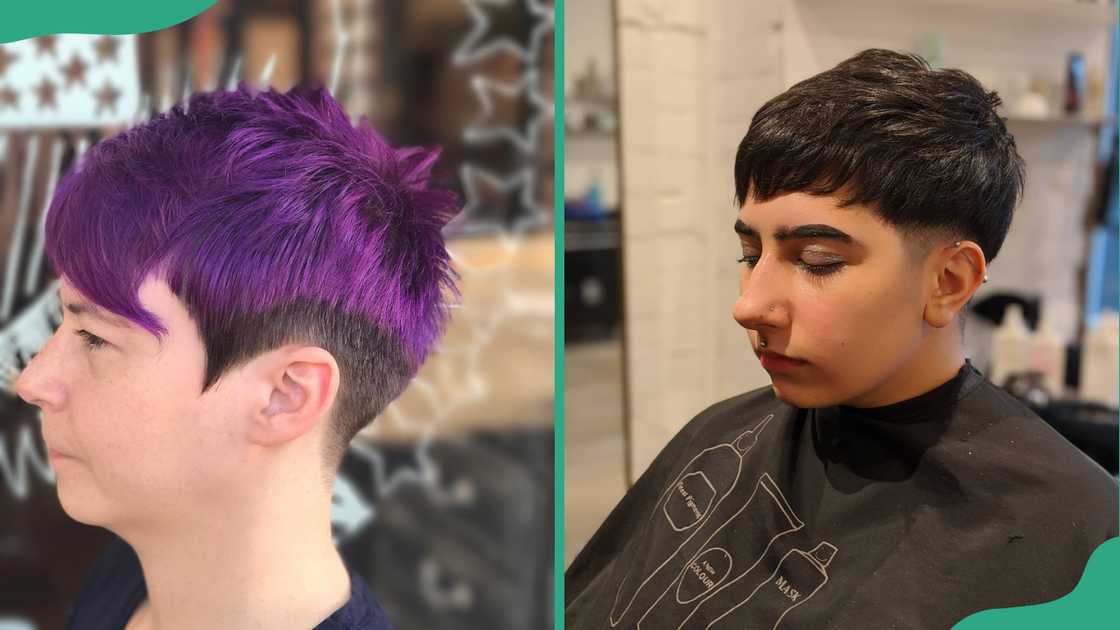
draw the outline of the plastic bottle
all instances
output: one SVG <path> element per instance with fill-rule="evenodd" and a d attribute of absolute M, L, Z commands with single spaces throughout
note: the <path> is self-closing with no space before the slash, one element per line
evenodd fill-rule
<path fill-rule="evenodd" d="M 1082 110 L 1085 98 L 1086 84 L 1086 72 L 1084 56 L 1077 52 L 1072 52 L 1068 55 L 1065 100 L 1065 113 L 1070 114 L 1076 114 Z"/>
<path fill-rule="evenodd" d="M 1085 333 L 1082 345 L 1079 392 L 1082 400 L 1099 403 L 1116 408 L 1120 403 L 1120 393 L 1117 388 L 1120 376 L 1120 316 L 1114 311 L 1104 311 L 1100 315 L 1096 324 Z"/>
<path fill-rule="evenodd" d="M 1000 325 L 993 334 L 992 343 L 990 380 L 998 386 L 1003 386 L 1010 375 L 1030 369 L 1030 359 L 1031 337 L 1029 329 L 1026 324 L 1020 305 L 1011 303 L 1006 309 Z"/>
<path fill-rule="evenodd" d="M 1052 399 L 1060 398 L 1064 394 L 1065 386 L 1065 344 L 1056 334 L 1053 329 L 1052 319 L 1044 309 L 1044 314 L 1036 332 L 1031 338 L 1029 369 L 1040 372 L 1044 375 L 1045 384 Z"/>

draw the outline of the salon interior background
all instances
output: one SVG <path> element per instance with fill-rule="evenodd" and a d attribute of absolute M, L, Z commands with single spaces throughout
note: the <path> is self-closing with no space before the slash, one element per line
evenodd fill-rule
<path fill-rule="evenodd" d="M 471 0 L 226 0 L 181 25 L 137 36 L 105 37 L 64 35 L 0 44 L 0 260 L 4 266 L 0 295 L 0 363 L 6 386 L 0 394 L 0 629 L 62 629 L 64 610 L 109 534 L 71 521 L 59 506 L 35 411 L 12 393 L 9 381 L 59 324 L 52 277 L 41 259 L 43 210 L 58 174 L 88 145 L 166 109 L 189 93 L 229 85 L 237 79 L 284 90 L 300 80 L 315 79 L 327 84 L 354 119 L 364 113 L 396 144 L 440 144 L 447 148 L 439 165 L 445 184 L 460 191 L 467 208 L 447 233 L 462 287 L 462 301 L 446 338 L 405 395 L 354 442 L 336 484 L 332 519 L 337 542 L 346 559 L 372 583 L 398 628 L 544 628 L 552 625 L 552 350 L 553 340 L 552 159 L 553 7 L 530 0 L 490 3 Z"/>
<path fill-rule="evenodd" d="M 991 280 L 977 292 L 965 333 L 967 355 L 987 373 L 992 333 L 1008 302 L 1022 303 L 1032 324 L 1042 313 L 1067 350 L 1070 389 L 1039 412 L 1076 443 L 1116 471 L 1116 408 L 1080 404 L 1075 387 L 1081 337 L 1102 310 L 1117 310 L 1116 7 L 1115 0 L 707 0 L 685 3 L 668 0 L 568 0 L 565 4 L 566 32 L 581 34 L 565 41 L 566 397 L 566 561 L 570 561 L 633 480 L 681 425 L 710 403 L 770 383 L 729 312 L 737 293 L 736 238 L 729 227 L 734 213 L 731 174 L 734 152 L 756 110 L 773 95 L 865 48 L 880 47 L 920 53 L 935 65 L 964 68 L 1004 97 L 1006 118 L 1028 168 L 1026 192 L 1004 246 L 989 268 Z M 1063 106 L 1071 54 L 1080 54 L 1086 81 L 1082 108 L 1068 115 Z"/>

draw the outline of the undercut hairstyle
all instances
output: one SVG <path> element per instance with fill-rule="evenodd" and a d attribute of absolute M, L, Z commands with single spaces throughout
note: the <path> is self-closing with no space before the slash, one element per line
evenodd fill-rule
<path fill-rule="evenodd" d="M 46 217 L 46 254 L 54 270 L 91 301 L 162 339 L 168 330 L 156 316 L 142 307 L 137 291 L 149 276 L 165 281 L 193 318 L 207 352 L 203 392 L 215 385 L 224 374 L 264 352 L 289 344 L 312 344 L 327 350 L 339 364 L 340 384 L 326 436 L 325 471 L 335 471 L 351 439 L 401 393 L 440 337 L 448 320 L 447 302 L 458 295 L 441 229 L 460 210 L 456 193 L 428 186 L 439 149 L 415 147 L 394 149 L 363 117 L 356 126 L 323 86 L 300 85 L 283 94 L 274 90 L 255 93 L 242 83 L 236 90 L 197 93 L 168 112 L 93 146 L 59 183 Z"/>
<path fill-rule="evenodd" d="M 1023 193 L 1025 170 L 1014 140 L 996 111 L 1002 101 L 996 92 L 987 90 L 972 76 L 958 69 L 933 69 L 920 56 L 870 48 L 798 84 L 764 104 L 755 114 L 737 152 L 734 168 L 736 198 L 740 207 L 749 197 L 762 203 L 781 194 L 799 192 L 817 195 L 838 195 L 840 207 L 858 204 L 872 208 L 881 220 L 901 231 L 911 255 L 920 260 L 941 240 L 973 240 L 980 246 L 989 265 L 999 252 L 1011 224 L 1014 210 Z"/>

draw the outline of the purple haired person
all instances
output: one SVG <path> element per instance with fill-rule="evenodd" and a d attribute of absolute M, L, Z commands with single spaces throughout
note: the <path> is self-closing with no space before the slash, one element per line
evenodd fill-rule
<path fill-rule="evenodd" d="M 110 529 L 118 538 L 92 570 L 70 614 L 68 627 L 95 630 L 193 628 L 339 629 L 392 627 L 364 581 L 342 559 L 331 538 L 332 485 L 349 441 L 401 393 L 440 337 L 457 290 L 441 229 L 460 209 L 454 193 L 428 186 L 438 150 L 391 147 L 364 119 L 357 127 L 322 86 L 255 92 L 242 84 L 237 90 L 194 94 L 187 104 L 95 145 L 60 182 L 46 218 L 46 253 L 58 277 L 63 323 L 15 383 L 20 397 L 39 408 L 62 508 L 77 521 Z"/>

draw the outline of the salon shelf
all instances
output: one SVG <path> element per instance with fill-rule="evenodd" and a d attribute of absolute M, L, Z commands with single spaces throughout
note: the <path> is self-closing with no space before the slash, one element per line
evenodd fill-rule
<path fill-rule="evenodd" d="M 1007 122 L 1014 124 L 1045 124 L 1068 125 L 1081 125 L 1094 127 L 1116 124 L 1116 119 L 1112 117 L 1101 117 L 1076 115 L 1070 116 L 1053 115 L 1041 116 L 1007 115 L 1006 118 Z"/>
<path fill-rule="evenodd" d="M 888 5 L 893 9 L 905 7 L 938 8 L 950 9 L 963 15 L 1012 14 L 1044 20 L 1056 24 L 1093 26 L 1107 24 L 1116 20 L 1117 5 L 1113 2 L 1079 2 L 1075 0 L 851 0 L 844 5 L 850 9 Z M 830 0 L 793 0 L 804 4 L 819 4 Z"/>

